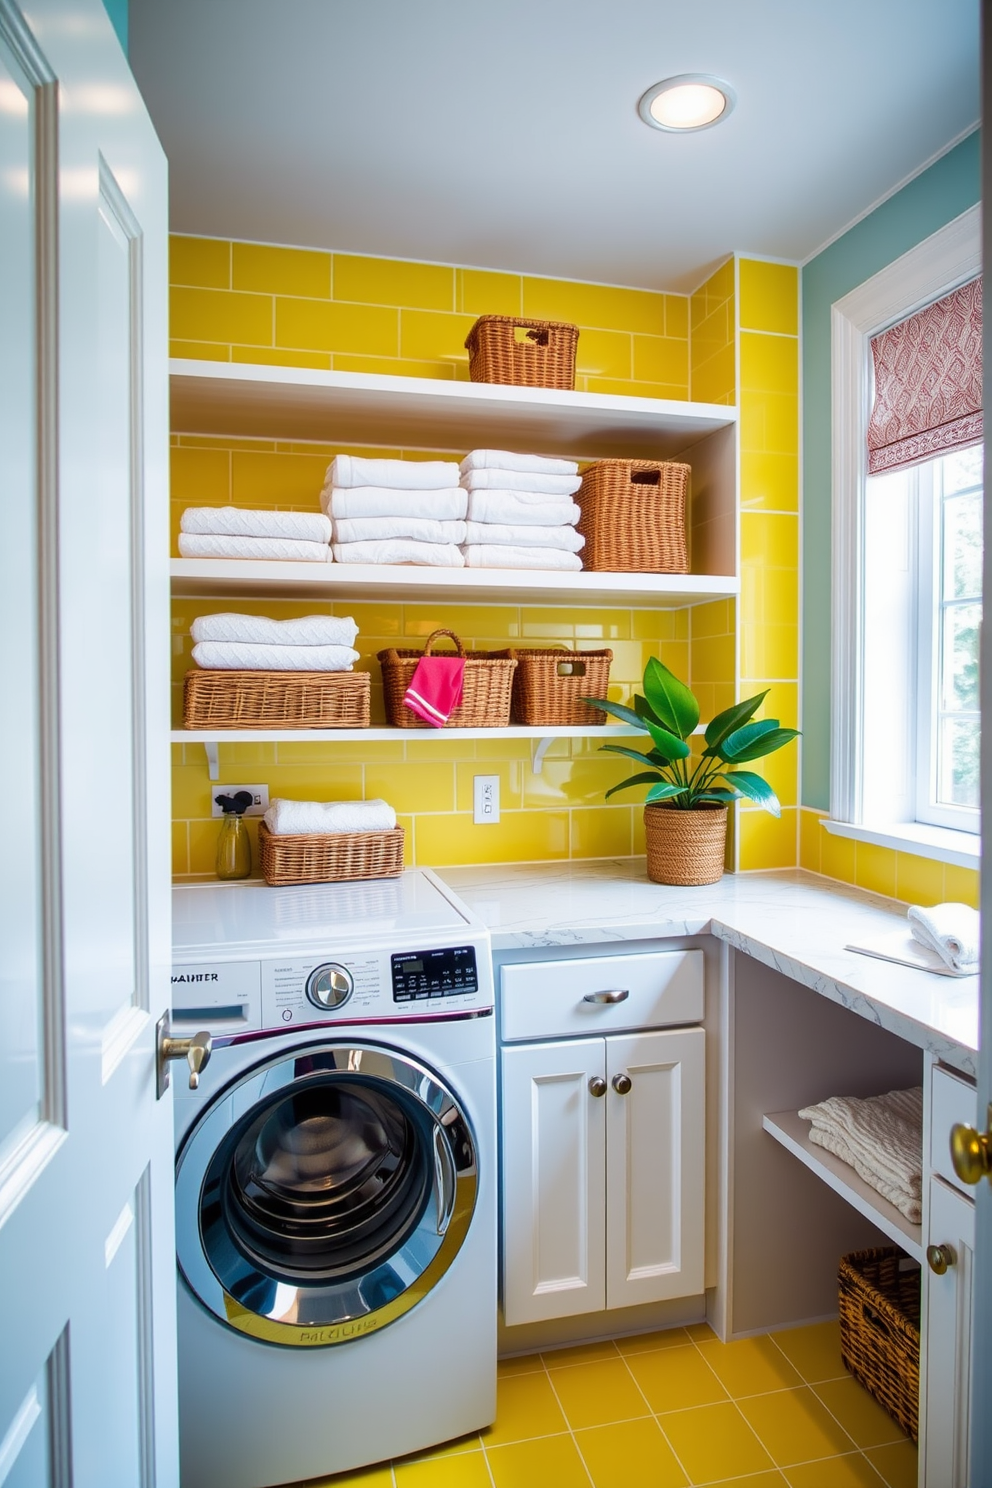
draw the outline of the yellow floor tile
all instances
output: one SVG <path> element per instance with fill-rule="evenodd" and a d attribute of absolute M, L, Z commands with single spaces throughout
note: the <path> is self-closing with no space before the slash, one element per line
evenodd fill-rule
<path fill-rule="evenodd" d="M 918 1480 L 918 1455 L 917 1448 L 909 1439 L 899 1443 L 866 1450 L 864 1455 L 878 1471 L 889 1488 L 916 1488 Z"/>
<path fill-rule="evenodd" d="M 564 1348 L 544 1351 L 539 1357 L 546 1368 L 550 1370 L 574 1364 L 581 1364 L 604 1360 L 616 1360 L 618 1356 L 618 1345 L 610 1339 L 596 1342 Z"/>
<path fill-rule="evenodd" d="M 846 1430 L 859 1448 L 863 1449 L 905 1440 L 905 1433 L 898 1424 L 872 1397 L 856 1379 L 851 1377 L 817 1384 L 815 1393 Z"/>
<path fill-rule="evenodd" d="M 623 1360 L 616 1358 L 549 1370 L 551 1383 L 565 1414 L 569 1425 L 573 1430 L 633 1419 L 649 1415 L 649 1408 Z"/>
<path fill-rule="evenodd" d="M 424 1461 L 482 1451 L 481 1435 L 477 1432 L 470 1434 L 393 1461 L 392 1465 L 395 1470 L 410 1463 L 418 1463 Z"/>
<path fill-rule="evenodd" d="M 786 1469 L 785 1476 L 790 1488 L 882 1488 L 882 1480 L 869 1461 L 860 1452 L 844 1456 L 836 1456 Z"/>
<path fill-rule="evenodd" d="M 697 1345 L 704 1358 L 730 1394 L 735 1398 L 749 1396 L 802 1385 L 801 1377 L 768 1337 L 755 1337 L 722 1344 L 717 1340 Z"/>
<path fill-rule="evenodd" d="M 852 1451 L 854 1442 L 830 1414 L 809 1388 L 792 1391 L 782 1391 L 744 1399 L 738 1402 L 740 1410 L 777 1464 L 784 1467 Z"/>
<path fill-rule="evenodd" d="M 708 1484 L 706 1488 L 787 1488 L 787 1482 L 784 1476 L 777 1470 L 735 1477 Z"/>
<path fill-rule="evenodd" d="M 653 1411 L 660 1413 L 713 1404 L 727 1399 L 727 1392 L 697 1349 L 691 1344 L 684 1348 L 663 1350 L 631 1356 L 625 1361 Z"/>
<path fill-rule="evenodd" d="M 616 1340 L 616 1345 L 623 1356 L 654 1351 L 658 1349 L 684 1346 L 689 1340 L 689 1333 L 684 1328 L 674 1328 L 657 1332 L 633 1335 Z"/>
<path fill-rule="evenodd" d="M 595 1488 L 685 1488 L 689 1481 L 657 1423 L 649 1418 L 577 1431 L 574 1436 Z"/>
<path fill-rule="evenodd" d="M 394 1469 L 397 1488 L 491 1488 L 491 1481 L 484 1453 L 479 1450 L 446 1457 L 436 1457 L 415 1462 L 397 1464 Z"/>
<path fill-rule="evenodd" d="M 663 1416 L 661 1423 L 665 1435 L 693 1484 L 711 1484 L 727 1478 L 768 1471 L 774 1467 L 772 1460 L 734 1403 L 727 1402 L 673 1413 Z"/>
<path fill-rule="evenodd" d="M 687 1325 L 686 1330 L 687 1334 L 693 1341 L 701 1343 L 702 1342 L 712 1341 L 716 1339 L 716 1334 L 707 1322 L 701 1322 L 699 1323 Z"/>
<path fill-rule="evenodd" d="M 483 1438 L 486 1447 L 560 1433 L 567 1429 L 565 1419 L 547 1375 L 531 1374 L 505 1377 L 497 1381 L 497 1418 L 495 1424 L 484 1433 Z"/>
<path fill-rule="evenodd" d="M 520 1374 L 543 1373 L 544 1369 L 542 1358 L 540 1354 L 530 1354 L 498 1360 L 497 1367 L 497 1377 L 507 1377 Z"/>
<path fill-rule="evenodd" d="M 487 1448 L 486 1455 L 496 1488 L 589 1488 L 589 1477 L 572 1437 L 567 1434 L 513 1444 Z"/>
<path fill-rule="evenodd" d="M 814 1384 L 825 1380 L 848 1377 L 841 1355 L 839 1322 L 831 1321 L 774 1333 L 770 1335 L 806 1381 Z"/>

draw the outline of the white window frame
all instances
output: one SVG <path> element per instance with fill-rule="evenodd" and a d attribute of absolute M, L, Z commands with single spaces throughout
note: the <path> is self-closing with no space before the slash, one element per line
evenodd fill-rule
<path fill-rule="evenodd" d="M 832 397 L 832 620 L 830 829 L 841 835 L 873 841 L 965 866 L 975 866 L 979 855 L 978 838 L 968 832 L 913 823 L 877 823 L 866 816 L 863 786 L 864 734 L 864 535 L 867 431 L 871 408 L 871 337 L 964 284 L 981 272 L 981 212 L 978 204 L 833 304 L 831 314 Z"/>

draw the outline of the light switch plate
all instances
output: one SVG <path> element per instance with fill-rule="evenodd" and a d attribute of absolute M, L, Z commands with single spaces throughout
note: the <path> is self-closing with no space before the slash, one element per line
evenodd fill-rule
<path fill-rule="evenodd" d="M 497 824 L 500 818 L 500 806 L 499 797 L 500 777 L 496 775 L 476 775 L 474 779 L 474 824 Z"/>

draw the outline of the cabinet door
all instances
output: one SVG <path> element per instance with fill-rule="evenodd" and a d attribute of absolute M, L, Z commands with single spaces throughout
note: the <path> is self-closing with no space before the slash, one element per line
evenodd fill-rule
<path fill-rule="evenodd" d="M 607 1098 L 591 1094 L 590 1081 L 604 1081 L 604 1041 L 600 1038 L 518 1046 L 502 1051 L 502 1112 L 503 1307 L 506 1324 L 513 1325 L 598 1311 L 605 1306 L 605 1237 L 603 1219 L 605 1192 L 605 1138 Z"/>
<path fill-rule="evenodd" d="M 700 1294 L 704 1291 L 704 1209 L 705 1181 L 704 1030 L 697 1028 L 607 1038 L 607 1307 L 617 1308 Z"/>
<path fill-rule="evenodd" d="M 975 1204 L 935 1176 L 930 1189 L 929 1244 L 948 1248 L 954 1253 L 944 1275 L 927 1274 L 925 1471 L 923 1480 L 927 1488 L 969 1488 L 969 1466 L 972 1288 L 975 1234 Z"/>

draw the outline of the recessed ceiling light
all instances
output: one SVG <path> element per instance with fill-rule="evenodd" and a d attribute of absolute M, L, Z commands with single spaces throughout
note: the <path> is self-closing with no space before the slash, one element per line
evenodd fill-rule
<path fill-rule="evenodd" d="M 724 81 L 708 74 L 685 74 L 669 78 L 648 89 L 639 100 L 638 111 L 642 120 L 653 128 L 670 132 L 690 132 L 711 127 L 728 116 L 736 103 L 735 91 Z"/>

